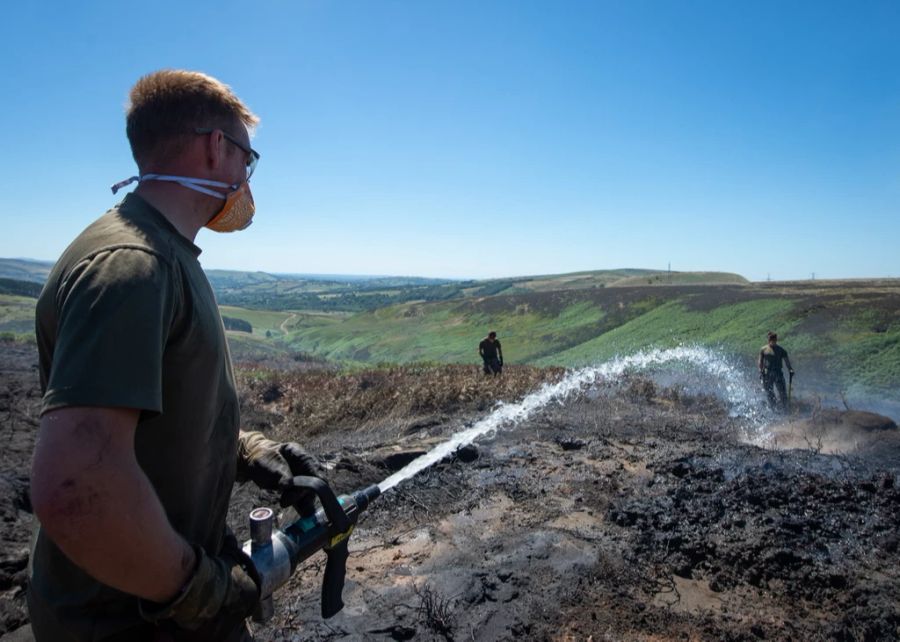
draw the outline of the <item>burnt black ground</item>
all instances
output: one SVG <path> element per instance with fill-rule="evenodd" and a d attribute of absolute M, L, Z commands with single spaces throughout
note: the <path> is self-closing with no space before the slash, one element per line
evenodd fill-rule
<path fill-rule="evenodd" d="M 892 640 L 900 637 L 900 582 L 898 461 L 873 453 L 896 452 L 897 428 L 874 432 L 867 446 L 849 454 L 827 455 L 813 447 L 787 451 L 766 450 L 744 442 L 743 428 L 715 399 L 690 397 L 637 380 L 624 389 L 615 386 L 550 407 L 523 423 L 436 465 L 384 495 L 363 516 L 352 540 L 343 612 L 326 621 L 318 613 L 324 554 L 309 559 L 277 595 L 276 618 L 255 628 L 258 640 L 387 640 L 396 639 L 477 640 Z M 424 451 L 490 412 L 479 400 L 444 413 L 433 408 L 399 422 L 395 415 L 295 435 L 326 465 L 329 481 L 341 493 L 380 481 L 407 458 Z M 3 588 L 0 633 L 23 622 L 22 546 L 26 546 L 32 520 L 27 507 L 27 471 L 35 424 L 36 380 L 29 350 L 17 348 L 2 371 L 7 391 L 2 411 L 10 445 L 3 456 Z M 268 386 L 243 392 L 244 414 L 252 426 L 273 426 L 281 439 L 296 429 L 290 404 L 266 394 Z M 229 520 L 243 538 L 248 509 L 259 504 L 274 505 L 275 498 L 245 486 L 236 488 Z"/>
<path fill-rule="evenodd" d="M 28 496 L 30 463 L 37 423 L 37 412 L 40 404 L 36 352 L 33 345 L 0 341 L 0 441 L 3 445 L 0 451 L 0 541 L 0 633 L 14 629 L 28 620 L 24 605 L 24 588 L 26 583 L 29 542 L 34 521 L 30 511 L 30 502 Z"/>
<path fill-rule="evenodd" d="M 714 399 L 681 399 L 678 394 L 645 386 L 572 401 L 476 447 L 478 458 L 447 460 L 389 492 L 364 516 L 353 542 L 345 611 L 328 622 L 317 616 L 320 560 L 310 562 L 281 595 L 277 618 L 258 632 L 261 639 L 467 639 L 490 640 L 523 639 L 892 640 L 900 634 L 900 578 L 898 574 L 897 526 L 900 508 L 896 466 L 854 455 L 822 455 L 809 450 L 769 451 L 742 442 L 743 430 Z M 372 448 L 357 440 L 353 457 L 341 456 L 330 475 L 334 486 L 346 491 L 383 478 L 384 444 L 376 431 L 368 433 Z M 896 429 L 878 437 L 896 443 Z M 448 434 L 464 426 L 451 422 L 443 428 Z M 411 451 L 419 446 L 415 435 L 406 437 Z"/>

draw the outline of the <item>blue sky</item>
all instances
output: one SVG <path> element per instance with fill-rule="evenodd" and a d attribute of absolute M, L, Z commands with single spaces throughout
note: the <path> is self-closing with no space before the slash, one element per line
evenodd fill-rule
<path fill-rule="evenodd" d="M 1 256 L 54 259 L 83 227 L 116 202 L 108 186 L 136 172 L 124 134 L 124 103 L 130 86 L 142 74 L 165 66 L 202 70 L 228 83 L 263 120 L 252 145 L 263 155 L 252 183 L 258 214 L 248 231 L 227 236 L 204 231 L 198 236 L 204 267 L 309 273 L 386 274 L 479 278 L 626 267 L 739 272 L 752 280 L 900 276 L 900 2 L 484 1 L 388 1 L 263 0 L 251 2 L 83 2 L 9 3 L 0 30 L 5 152 L 0 157 Z"/>

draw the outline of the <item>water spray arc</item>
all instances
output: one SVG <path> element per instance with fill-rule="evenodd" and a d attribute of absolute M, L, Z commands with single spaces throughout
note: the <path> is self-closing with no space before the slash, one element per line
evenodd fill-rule
<path fill-rule="evenodd" d="M 698 346 L 682 346 L 668 349 L 655 349 L 615 358 L 596 366 L 585 367 L 571 371 L 559 382 L 547 384 L 515 404 L 500 404 L 491 414 L 415 460 L 377 485 L 383 493 L 479 438 L 492 435 L 499 430 L 512 428 L 552 402 L 561 402 L 571 394 L 604 381 L 619 380 L 626 372 L 645 372 L 661 366 L 674 364 L 699 370 L 715 380 L 715 386 L 730 408 L 733 416 L 742 416 L 752 419 L 758 417 L 758 399 L 748 392 L 750 388 L 743 372 L 718 351 Z"/>

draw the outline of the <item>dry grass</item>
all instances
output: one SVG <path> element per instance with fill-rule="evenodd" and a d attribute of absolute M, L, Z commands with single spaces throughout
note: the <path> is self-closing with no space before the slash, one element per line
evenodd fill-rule
<path fill-rule="evenodd" d="M 454 624 L 454 608 L 455 604 L 453 599 L 446 598 L 439 592 L 426 583 L 422 587 L 416 586 L 415 592 L 420 602 L 418 610 L 423 622 L 427 628 L 447 639 L 452 639 L 451 635 Z"/>
<path fill-rule="evenodd" d="M 518 400 L 545 382 L 558 380 L 564 372 L 562 368 L 508 367 L 500 377 L 489 377 L 482 374 L 480 367 L 456 365 L 434 366 L 401 366 L 350 373 L 319 371 L 280 372 L 266 369 L 238 369 L 237 374 L 243 409 L 263 409 L 268 412 L 283 417 L 285 426 L 293 435 L 314 435 L 344 427 L 355 430 L 391 422 L 401 425 L 414 423 L 424 417 L 487 410 L 497 402 Z"/>

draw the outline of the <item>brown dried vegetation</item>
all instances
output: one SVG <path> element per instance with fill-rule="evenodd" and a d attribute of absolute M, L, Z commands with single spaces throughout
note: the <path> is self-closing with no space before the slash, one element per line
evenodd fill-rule
<path fill-rule="evenodd" d="M 508 367 L 497 377 L 483 375 L 480 367 L 459 365 L 423 365 L 374 369 L 351 373 L 338 373 L 327 371 L 282 372 L 246 367 L 237 371 L 245 424 L 261 420 L 266 424 L 279 423 L 275 433 L 296 437 L 316 435 L 325 431 L 345 430 L 358 431 L 370 427 L 392 424 L 401 430 L 431 417 L 485 411 L 498 402 L 517 400 L 543 383 L 558 380 L 564 372 L 561 368 Z"/>

